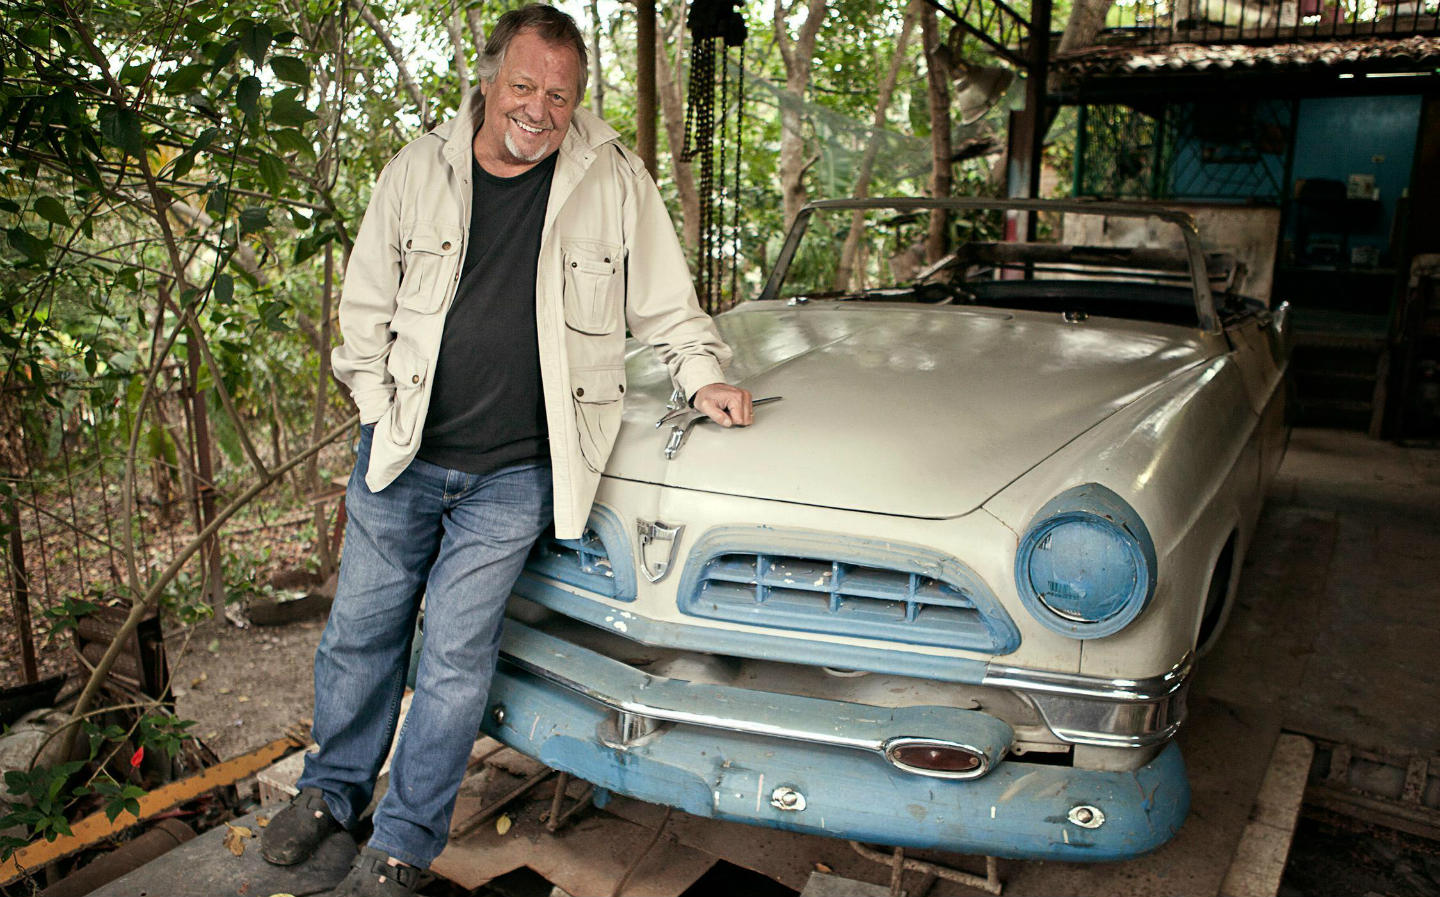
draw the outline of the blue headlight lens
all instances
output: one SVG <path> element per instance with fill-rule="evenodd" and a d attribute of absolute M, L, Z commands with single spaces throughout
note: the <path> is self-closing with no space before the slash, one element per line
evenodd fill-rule
<path fill-rule="evenodd" d="M 1072 637 L 1093 638 L 1113 634 L 1134 620 L 1154 592 L 1155 552 L 1144 524 L 1125 502 L 1108 489 L 1092 484 L 1064 492 L 1041 510 L 1025 534 L 1016 557 L 1016 576 L 1019 595 L 1033 615 L 1050 629 Z"/>
<path fill-rule="evenodd" d="M 1096 518 L 1080 518 L 1049 527 L 1030 555 L 1028 567 L 1029 584 L 1041 602 L 1054 613 L 1069 620 L 1093 623 L 1108 619 L 1123 610 L 1139 578 L 1139 560 L 1134 541 Z"/>

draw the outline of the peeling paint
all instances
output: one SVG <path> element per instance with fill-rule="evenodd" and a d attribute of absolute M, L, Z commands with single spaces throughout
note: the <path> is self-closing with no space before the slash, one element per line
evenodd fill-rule
<path fill-rule="evenodd" d="M 615 621 L 611 624 L 616 630 L 623 633 L 629 630 L 627 624 L 621 621 Z"/>
<path fill-rule="evenodd" d="M 1035 773 L 1031 772 L 1017 778 L 1000 796 L 997 801 L 1001 803 L 1010 801 L 1025 787 L 1027 782 L 1035 776 Z"/>
<path fill-rule="evenodd" d="M 997 810 L 996 806 L 992 805 L 990 809 L 990 816 L 991 820 L 996 819 Z"/>

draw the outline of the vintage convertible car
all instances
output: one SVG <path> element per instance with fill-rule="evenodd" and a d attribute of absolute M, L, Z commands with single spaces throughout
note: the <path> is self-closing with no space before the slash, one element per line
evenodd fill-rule
<path fill-rule="evenodd" d="M 1077 203 L 867 200 L 812 203 L 797 219 L 762 294 L 717 319 L 736 354 L 729 375 L 760 398 L 753 427 L 726 431 L 679 407 L 664 369 L 640 346 L 629 357 L 622 426 L 583 539 L 542 539 L 515 590 L 485 730 L 491 736 L 602 789 L 708 816 L 869 842 L 1014 857 L 1112 861 L 1155 849 L 1180 828 L 1190 796 L 1176 735 L 1196 661 L 1222 626 L 1265 491 L 1285 449 L 1286 314 L 1238 296 L 1235 265 L 1203 250 L 1190 217 L 1154 207 Z M 945 214 L 964 243 L 934 265 L 916 262 L 930 214 Z M 994 242 L 1006 215 L 1036 213 L 1055 242 Z"/>

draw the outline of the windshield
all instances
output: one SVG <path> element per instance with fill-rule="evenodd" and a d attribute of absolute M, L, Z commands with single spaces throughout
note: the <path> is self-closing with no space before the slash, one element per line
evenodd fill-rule
<path fill-rule="evenodd" d="M 1073 317 L 1097 315 L 1197 326 L 1198 313 L 1184 236 L 1176 223 L 1151 216 L 1121 216 L 1066 212 L 1045 215 L 1036 242 L 1004 242 L 1004 213 L 996 209 L 920 209 L 909 207 L 815 208 L 796 225 L 805 228 L 772 298 L 796 301 L 889 301 L 1055 311 Z M 1214 254 L 1206 260 L 1212 289 L 1223 294 L 1235 276 L 1234 260 Z M 943 214 L 949 250 L 934 258 L 927 251 L 932 215 Z"/>

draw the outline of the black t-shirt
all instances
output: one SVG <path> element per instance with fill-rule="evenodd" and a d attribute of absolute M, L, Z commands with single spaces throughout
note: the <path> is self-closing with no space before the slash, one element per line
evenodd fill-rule
<path fill-rule="evenodd" d="M 547 424 L 543 400 L 535 311 L 536 271 L 542 230 L 555 164 L 554 153 L 515 178 L 498 178 L 486 172 L 472 159 L 473 196 L 468 245 L 456 296 L 447 315 L 418 457 L 428 462 L 474 474 L 484 474 L 512 464 L 549 458 Z"/>

